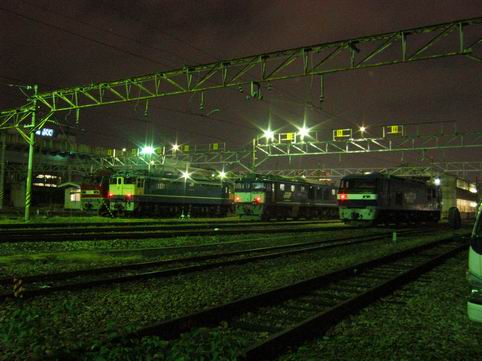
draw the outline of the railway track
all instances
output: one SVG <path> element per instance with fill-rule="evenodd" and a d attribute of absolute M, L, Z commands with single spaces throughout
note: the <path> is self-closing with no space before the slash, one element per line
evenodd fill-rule
<path fill-rule="evenodd" d="M 323 240 L 315 240 L 308 242 L 301 242 L 267 247 L 263 247 L 185 257 L 154 261 L 135 263 L 73 271 L 24 276 L 20 277 L 23 283 L 24 290 L 22 297 L 34 297 L 58 291 L 77 290 L 118 283 L 190 273 L 220 267 L 224 267 L 308 252 L 381 240 L 391 236 L 391 232 L 385 232 L 358 237 L 346 237 L 331 241 Z M 0 284 L 4 291 L 0 296 L 0 300 L 15 296 L 12 292 L 5 292 L 12 284 L 13 277 L 0 278 Z M 400 235 L 421 234 L 418 230 L 408 230 L 399 232 Z"/>
<path fill-rule="evenodd" d="M 333 226 L 327 226 L 325 222 L 301 221 L 294 221 L 292 222 L 262 222 L 242 224 L 238 223 L 230 224 L 223 223 L 176 225 L 157 225 L 149 226 L 145 225 L 132 227 L 128 230 L 120 230 L 116 227 L 69 228 L 67 229 L 42 229 L 41 231 L 36 229 L 18 230 L 12 229 L 0 231 L 0 243 L 25 242 L 55 242 L 85 240 L 135 239 L 145 239 L 149 238 L 206 235 L 253 233 L 259 233 L 268 232 L 272 233 L 295 232 L 309 232 L 323 230 L 331 231 L 348 228 L 346 226 L 337 221 Z"/>
<path fill-rule="evenodd" d="M 275 358 L 289 347 L 294 347 L 305 341 L 322 334 L 342 319 L 408 283 L 459 252 L 467 248 L 468 244 L 452 237 L 440 240 L 348 267 L 250 297 L 244 298 L 173 319 L 162 321 L 112 339 L 109 344 L 126 343 L 147 336 L 157 336 L 163 339 L 173 340 L 196 327 L 211 327 L 213 332 L 220 328 L 229 330 L 231 335 L 240 335 L 239 340 L 244 340 L 237 351 L 239 360 L 266 360 Z"/>
<path fill-rule="evenodd" d="M 62 223 L 10 223 L 0 224 L 0 235 L 4 232 L 19 231 L 35 231 L 48 229 L 52 230 L 61 228 L 70 230 L 74 229 L 103 228 L 136 228 L 149 226 L 156 227 L 168 226 L 181 228 L 190 226 L 202 228 L 204 226 L 208 227 L 224 225 L 264 224 L 301 224 L 324 223 L 341 223 L 338 219 L 328 220 L 324 220 L 272 221 L 268 221 L 245 220 L 241 219 L 237 220 L 227 220 L 223 221 L 218 219 L 208 219 L 210 220 L 190 221 L 172 220 L 146 221 L 120 222 L 96 222 Z"/>

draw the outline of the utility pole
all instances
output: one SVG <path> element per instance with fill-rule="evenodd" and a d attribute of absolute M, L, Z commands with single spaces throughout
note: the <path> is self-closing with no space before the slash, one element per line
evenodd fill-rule
<path fill-rule="evenodd" d="M 4 131 L 1 135 L 1 139 L 0 160 L 0 209 L 3 209 L 4 199 L 4 188 L 5 168 L 6 164 L 5 163 L 6 141 L 6 135 Z"/>
<path fill-rule="evenodd" d="M 33 106 L 33 110 L 31 118 L 31 125 L 29 137 L 29 149 L 28 164 L 26 185 L 25 202 L 25 209 L 24 218 L 25 222 L 30 222 L 30 210 L 31 198 L 32 182 L 33 166 L 33 162 L 35 139 L 36 113 L 37 113 L 37 101 L 36 96 L 38 92 L 38 84 L 33 86 L 34 91 Z"/>

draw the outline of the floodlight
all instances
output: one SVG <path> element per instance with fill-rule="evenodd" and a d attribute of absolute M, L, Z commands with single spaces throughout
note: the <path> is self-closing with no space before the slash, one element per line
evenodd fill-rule
<path fill-rule="evenodd" d="M 226 178 L 227 175 L 225 171 L 223 170 L 219 172 L 219 177 L 221 180 L 225 178 Z"/>
<path fill-rule="evenodd" d="M 185 180 L 189 179 L 191 175 L 191 173 L 190 172 L 186 170 L 187 171 L 181 171 L 181 177 Z"/>
<path fill-rule="evenodd" d="M 263 136 L 268 140 L 273 140 L 274 138 L 274 132 L 272 130 L 268 129 L 263 131 Z"/>
<path fill-rule="evenodd" d="M 150 155 L 152 155 L 154 152 L 154 147 L 150 146 L 144 146 L 141 150 L 141 154 Z"/>
<path fill-rule="evenodd" d="M 309 132 L 311 130 L 304 125 L 300 128 L 298 128 L 298 134 L 301 138 L 302 139 L 307 136 L 309 135 Z"/>
<path fill-rule="evenodd" d="M 172 151 L 178 151 L 180 148 L 180 146 L 176 143 L 172 145 Z"/>
<path fill-rule="evenodd" d="M 362 126 L 359 127 L 359 131 L 362 133 L 363 133 L 368 129 L 366 127 L 362 125 Z"/>

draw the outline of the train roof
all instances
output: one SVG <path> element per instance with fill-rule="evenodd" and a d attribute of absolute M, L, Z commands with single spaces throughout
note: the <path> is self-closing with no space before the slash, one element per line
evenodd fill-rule
<path fill-rule="evenodd" d="M 414 177 L 404 177 L 387 174 L 376 172 L 368 174 L 351 174 L 343 177 L 342 180 L 359 179 L 397 179 L 406 181 L 408 180 L 419 183 L 427 184 L 427 180 Z"/>
<path fill-rule="evenodd" d="M 266 181 L 275 182 L 292 182 L 310 184 L 315 185 L 319 185 L 334 186 L 331 184 L 327 184 L 314 179 L 310 179 L 301 177 L 292 177 L 276 175 L 266 174 L 257 174 L 251 173 L 237 179 L 236 182 L 262 182 Z"/>

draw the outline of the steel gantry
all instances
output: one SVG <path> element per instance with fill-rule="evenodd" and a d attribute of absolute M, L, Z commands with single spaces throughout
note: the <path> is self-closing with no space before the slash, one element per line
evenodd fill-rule
<path fill-rule="evenodd" d="M 266 169 L 258 170 L 256 173 L 292 177 L 301 177 L 329 181 L 334 179 L 338 179 L 351 174 L 362 174 L 378 172 L 401 176 L 421 176 L 430 175 L 434 176 L 446 173 L 453 174 L 463 178 L 475 173 L 482 174 L 482 161 L 476 161 L 472 162 L 436 162 L 425 165 L 402 165 L 394 167 L 362 167 L 340 168 L 322 168 L 300 169 Z"/>
<path fill-rule="evenodd" d="M 352 154 L 385 152 L 424 151 L 463 148 L 473 148 L 482 147 L 482 131 L 464 134 L 458 133 L 422 135 L 404 135 L 377 137 L 371 137 L 325 140 L 318 140 L 316 135 L 312 138 L 301 141 L 273 141 L 263 138 L 257 139 L 255 144 L 256 150 L 260 152 L 264 157 L 254 164 L 256 168 L 270 158 L 275 157 L 288 157 L 321 155 Z M 260 158 L 258 154 L 256 157 Z"/>
<path fill-rule="evenodd" d="M 261 84 L 279 80 L 314 75 L 320 75 L 320 100 L 324 98 L 323 85 L 323 75 L 337 72 L 453 56 L 463 56 L 482 63 L 482 59 L 473 50 L 482 43 L 482 17 L 478 17 L 410 29 L 314 45 L 221 61 L 203 65 L 185 66 L 183 68 L 115 81 L 99 83 L 38 93 L 36 85 L 28 103 L 21 107 L 0 112 L 0 129 L 15 128 L 30 145 L 30 152 L 26 196 L 25 221 L 29 221 L 29 215 L 34 137 L 35 131 L 43 127 L 57 111 L 76 111 L 77 120 L 81 109 L 121 103 L 146 100 L 166 96 L 190 93 L 249 84 L 251 96 L 261 98 Z"/>

